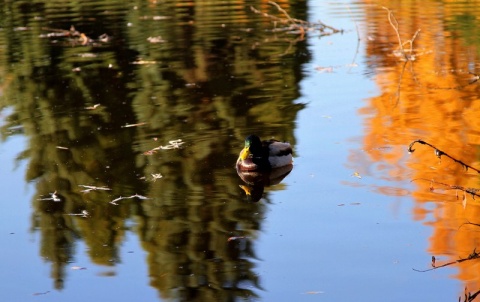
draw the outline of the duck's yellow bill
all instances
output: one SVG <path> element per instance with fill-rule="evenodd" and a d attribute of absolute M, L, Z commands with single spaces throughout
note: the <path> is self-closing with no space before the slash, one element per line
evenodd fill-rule
<path fill-rule="evenodd" d="M 241 160 L 245 160 L 250 154 L 250 152 L 248 148 L 244 148 L 241 152 L 240 157 Z"/>

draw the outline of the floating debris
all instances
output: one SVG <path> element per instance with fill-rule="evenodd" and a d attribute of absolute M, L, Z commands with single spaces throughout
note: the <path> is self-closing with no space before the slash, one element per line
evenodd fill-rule
<path fill-rule="evenodd" d="M 84 193 L 89 193 L 91 191 L 98 190 L 102 190 L 106 191 L 107 190 L 111 190 L 110 188 L 106 187 L 100 187 L 85 185 L 78 185 L 81 187 L 85 188 L 85 190 L 80 191 Z"/>
<path fill-rule="evenodd" d="M 158 61 L 151 61 L 141 60 L 137 60 L 139 61 L 135 61 L 130 64 L 139 65 L 143 65 L 158 64 Z"/>
<path fill-rule="evenodd" d="M 162 178 L 163 176 L 162 174 L 158 173 L 156 174 L 151 174 L 152 178 L 153 177 L 152 181 L 154 182 L 158 179 Z"/>
<path fill-rule="evenodd" d="M 160 146 L 150 150 L 143 153 L 145 155 L 151 155 L 155 153 L 159 150 L 180 149 L 179 148 L 186 142 L 184 142 L 180 139 L 176 139 L 178 140 L 173 140 L 169 141 L 169 144 L 164 146 Z"/>
<path fill-rule="evenodd" d="M 299 34 L 302 40 L 306 32 L 310 32 L 314 31 L 319 33 L 321 37 L 322 36 L 326 36 L 341 32 L 343 31 L 327 25 L 320 21 L 316 22 L 308 22 L 304 20 L 293 18 L 278 4 L 272 1 L 268 1 L 267 3 L 277 8 L 277 9 L 284 17 L 275 16 L 261 11 L 257 9 L 252 6 L 250 6 L 251 11 L 262 16 L 267 18 L 271 20 L 275 27 L 270 31 L 275 32 L 284 32 L 290 34 Z M 277 25 L 285 25 L 281 27 Z"/>
<path fill-rule="evenodd" d="M 134 127 L 141 126 L 147 124 L 146 122 L 141 122 L 143 123 L 131 124 L 127 124 L 121 127 L 124 128 Z"/>
<path fill-rule="evenodd" d="M 327 67 L 323 67 L 319 66 L 314 69 L 320 72 L 331 73 L 333 73 L 334 69 L 332 66 Z"/>
<path fill-rule="evenodd" d="M 123 197 L 121 196 L 109 202 L 114 205 L 118 205 L 117 201 L 123 200 L 124 199 L 128 199 L 137 198 L 143 200 L 148 199 L 150 198 L 140 195 L 136 194 L 131 196 L 125 197 Z"/>
<path fill-rule="evenodd" d="M 150 19 L 156 21 L 161 20 L 165 20 L 173 18 L 170 16 L 160 16 L 156 15 L 158 16 L 143 16 L 139 18 L 142 20 L 148 20 Z"/>
<path fill-rule="evenodd" d="M 61 200 L 58 196 L 56 191 L 53 193 L 49 193 L 51 197 L 47 198 L 41 198 L 37 200 L 53 200 L 55 202 L 60 202 Z"/>
<path fill-rule="evenodd" d="M 311 295 L 314 295 L 326 293 L 322 291 L 308 291 L 303 294 Z"/>
<path fill-rule="evenodd" d="M 151 43 L 163 43 L 167 41 L 165 40 L 160 36 L 156 36 L 158 37 L 148 37 L 147 40 L 148 41 Z"/>
<path fill-rule="evenodd" d="M 226 240 L 229 242 L 234 240 L 243 239 L 248 239 L 252 237 L 244 236 L 233 236 L 231 237 L 230 237 Z"/>
<path fill-rule="evenodd" d="M 87 107 L 84 108 L 87 110 L 94 110 L 100 106 L 102 105 L 100 104 L 95 104 L 95 105 Z"/>
<path fill-rule="evenodd" d="M 78 57 L 85 58 L 94 58 L 98 57 L 98 54 L 86 52 L 87 53 L 82 53 L 77 55 Z"/>
<path fill-rule="evenodd" d="M 111 41 L 111 37 L 107 34 L 105 33 L 101 35 L 98 38 L 99 41 L 105 43 L 107 43 Z"/>
<path fill-rule="evenodd" d="M 74 270 L 86 270 L 86 268 L 84 267 L 76 266 L 72 266 L 71 269 Z"/>
<path fill-rule="evenodd" d="M 47 31 L 47 33 L 43 33 L 39 35 L 40 38 L 51 39 L 51 43 L 59 43 L 60 39 L 64 38 L 64 42 L 68 44 L 74 46 L 86 46 L 84 45 L 99 46 L 106 43 L 111 42 L 111 37 L 106 34 L 103 34 L 96 40 L 89 37 L 84 33 L 77 31 L 74 26 L 71 26 L 69 30 L 54 28 L 42 28 L 43 31 Z M 24 30 L 32 30 L 32 28 L 25 27 Z M 95 54 L 87 54 L 87 56 L 98 56 Z"/>
<path fill-rule="evenodd" d="M 80 216 L 84 218 L 88 218 L 89 214 L 88 211 L 84 210 L 83 209 L 82 213 L 75 214 L 75 213 L 66 214 L 64 215 L 75 216 Z"/>

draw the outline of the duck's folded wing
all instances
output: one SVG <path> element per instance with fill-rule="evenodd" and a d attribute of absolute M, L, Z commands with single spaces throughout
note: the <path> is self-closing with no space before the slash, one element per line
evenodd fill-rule
<path fill-rule="evenodd" d="M 287 156 L 292 154 L 292 148 L 290 144 L 286 142 L 283 142 L 275 141 L 270 143 L 269 148 L 269 155 L 270 157 L 275 156 Z"/>
<path fill-rule="evenodd" d="M 276 168 L 281 167 L 292 164 L 293 159 L 292 154 L 292 148 L 290 144 L 289 143 L 277 142 L 272 142 L 269 147 L 269 155 L 268 159 L 271 166 L 271 168 Z"/>

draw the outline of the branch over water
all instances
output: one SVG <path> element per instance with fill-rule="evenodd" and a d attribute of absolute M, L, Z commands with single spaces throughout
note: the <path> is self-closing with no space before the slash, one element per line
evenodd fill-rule
<path fill-rule="evenodd" d="M 467 172 L 469 168 L 470 169 L 477 172 L 478 173 L 480 173 L 480 170 L 467 164 L 460 160 L 455 158 L 454 157 L 439 149 L 433 145 L 429 143 L 419 139 L 414 141 L 409 145 L 408 152 L 412 153 L 417 149 L 413 149 L 414 144 L 417 143 L 421 144 L 426 145 L 434 149 L 436 157 L 437 156 L 441 160 L 441 156 L 445 156 L 464 167 Z"/>

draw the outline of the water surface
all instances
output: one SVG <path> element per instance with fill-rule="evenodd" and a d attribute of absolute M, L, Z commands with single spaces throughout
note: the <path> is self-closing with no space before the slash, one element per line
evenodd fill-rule
<path fill-rule="evenodd" d="M 409 143 L 420 138 L 455 158 L 477 168 L 479 144 L 477 62 L 478 51 L 474 20 L 479 11 L 472 3 L 414 2 L 404 5 L 391 0 L 383 3 L 357 2 L 278 1 L 284 13 L 265 1 L 225 1 L 221 3 L 180 1 L 139 1 L 127 4 L 116 1 L 48 3 L 4 2 L 0 26 L 0 71 L 2 208 L 2 294 L 8 300 L 98 301 L 103 299 L 122 301 L 229 301 L 360 300 L 365 301 L 458 300 L 465 288 L 474 294 L 480 287 L 475 258 L 420 274 L 412 269 L 430 269 L 433 255 L 437 266 L 471 256 L 478 243 L 477 201 L 460 189 L 479 186 L 477 173 L 444 156 L 437 158 L 432 147 L 415 144 L 416 152 L 407 154 Z M 277 185 L 266 187 L 259 202 L 252 202 L 233 167 L 245 136 L 251 133 L 290 142 L 294 147 L 294 170 Z M 272 17 L 284 18 L 288 17 L 311 21 L 304 36 L 298 27 L 289 28 Z M 318 32 L 317 20 L 342 31 Z M 390 9 L 398 23 L 396 32 L 388 20 L 388 11 L 381 6 Z M 256 14 L 251 7 L 268 15 Z"/>

